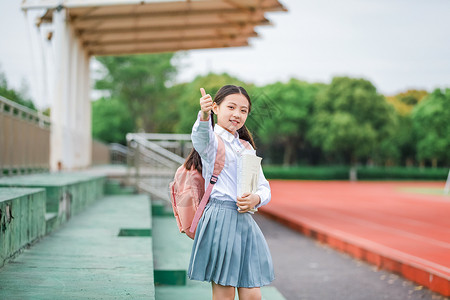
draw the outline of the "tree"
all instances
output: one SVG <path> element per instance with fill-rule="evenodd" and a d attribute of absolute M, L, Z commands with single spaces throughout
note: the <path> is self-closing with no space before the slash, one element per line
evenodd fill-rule
<path fill-rule="evenodd" d="M 148 132 L 154 132 L 158 126 L 159 121 L 156 117 L 157 109 L 163 102 L 172 100 L 166 98 L 166 94 L 167 90 L 166 85 L 172 80 L 176 73 L 176 68 L 170 63 L 175 53 L 162 53 L 160 54 L 124 56 L 115 57 L 111 56 L 97 58 L 100 63 L 105 67 L 106 73 L 103 78 L 97 81 L 95 85 L 97 89 L 109 91 L 112 98 L 116 98 L 125 103 L 138 129 L 142 129 Z"/>
<path fill-rule="evenodd" d="M 376 160 L 380 160 L 398 156 L 396 147 L 392 145 L 393 133 L 395 132 L 396 116 L 393 107 L 387 103 L 382 95 L 378 94 L 372 83 L 364 79 L 357 79 L 345 77 L 335 77 L 332 81 L 317 98 L 314 104 L 314 112 L 310 122 L 311 128 L 306 136 L 312 144 L 321 148 L 325 154 L 333 156 L 355 166 L 359 160 L 371 157 Z"/>
<path fill-rule="evenodd" d="M 92 134 L 94 138 L 107 143 L 120 143 L 126 145 L 126 134 L 135 131 L 135 124 L 125 104 L 117 99 L 113 98 L 102 98 L 92 102 Z"/>
<path fill-rule="evenodd" d="M 448 166 L 450 162 L 450 108 L 450 89 L 440 90 L 442 89 L 436 89 L 415 107 L 412 113 L 413 129 L 417 139 L 416 150 L 417 148 L 417 159 L 422 160 L 431 160 L 433 168 L 437 166 L 438 162 L 442 162 Z"/>
<path fill-rule="evenodd" d="M 291 79 L 286 83 L 279 82 L 262 87 L 255 94 L 255 108 L 251 115 L 253 118 L 258 135 L 264 144 L 280 144 L 284 147 L 283 165 L 287 166 L 295 163 L 297 150 L 305 146 L 305 135 L 308 130 L 308 119 L 311 113 L 312 108 L 312 104 L 317 94 L 325 85 L 319 84 L 312 84 L 296 79 Z"/>
<path fill-rule="evenodd" d="M 156 109 L 155 118 L 158 122 L 155 132 L 166 133 L 172 133 L 177 132 L 180 120 L 180 116 L 183 112 L 180 106 L 181 100 L 185 95 L 185 91 L 188 83 L 181 83 L 175 85 L 171 87 L 166 91 L 165 96 L 168 101 L 164 101 L 160 103 Z"/>
<path fill-rule="evenodd" d="M 2 96 L 7 99 L 29 108 L 33 110 L 37 110 L 34 104 L 26 95 L 26 88 L 22 88 L 22 90 L 20 91 L 15 90 L 9 87 L 6 77 L 6 76 L 2 71 L 0 68 L 0 96 Z"/>
<path fill-rule="evenodd" d="M 413 165 L 414 159 L 416 155 L 416 142 L 414 138 L 411 113 L 415 106 L 423 100 L 428 94 L 425 90 L 409 90 L 393 96 L 386 97 L 386 100 L 393 105 L 398 115 L 398 124 L 394 139 L 393 138 L 394 144 L 399 148 L 400 156 L 407 166 Z"/>
<path fill-rule="evenodd" d="M 427 91 L 423 90 L 416 90 L 408 90 L 405 92 L 400 93 L 394 96 L 386 97 L 386 100 L 393 105 L 398 113 L 403 116 L 410 115 L 413 108 L 422 100 L 428 95 Z"/>

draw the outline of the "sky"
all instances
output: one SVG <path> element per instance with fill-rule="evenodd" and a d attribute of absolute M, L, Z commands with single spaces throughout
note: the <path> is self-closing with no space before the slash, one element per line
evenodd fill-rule
<path fill-rule="evenodd" d="M 449 0 L 342 0 L 338 1 L 328 0 L 279 0 L 290 11 L 286 12 L 270 12 L 265 15 L 274 25 L 256 27 L 259 37 L 249 39 L 250 47 L 183 51 L 182 58 L 176 62 L 179 67 L 176 82 L 186 82 L 192 80 L 197 75 L 203 75 L 209 72 L 226 72 L 246 82 L 261 85 L 297 78 L 311 82 L 320 82 L 329 83 L 334 76 L 348 76 L 368 79 L 375 85 L 380 93 L 391 95 L 410 89 L 424 89 L 430 91 L 436 88 L 450 88 L 450 5 Z M 29 85 L 31 98 L 35 98 L 40 73 L 31 49 L 38 46 L 30 40 L 29 27 L 20 8 L 20 0 L 2 0 L 0 4 L 0 70 L 5 73 L 11 86 L 19 89 L 23 81 Z M 41 98 L 37 105 L 42 108 L 51 105 Z"/>

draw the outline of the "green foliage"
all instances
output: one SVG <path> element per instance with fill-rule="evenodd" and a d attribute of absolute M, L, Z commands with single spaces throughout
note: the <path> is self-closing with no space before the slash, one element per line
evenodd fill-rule
<path fill-rule="evenodd" d="M 158 129 L 159 120 L 155 117 L 162 114 L 157 113 L 158 107 L 163 106 L 164 101 L 169 101 L 172 99 L 167 99 L 167 91 L 166 84 L 176 75 L 176 68 L 172 65 L 171 61 L 174 56 L 174 53 L 163 53 L 159 54 L 124 56 L 115 57 L 111 56 L 97 58 L 100 63 L 105 67 L 106 73 L 103 79 L 97 81 L 95 87 L 100 90 L 106 90 L 110 92 L 111 97 L 118 99 L 126 104 L 127 107 L 136 123 L 137 128 L 142 129 L 148 132 L 154 132 Z"/>
<path fill-rule="evenodd" d="M 155 120 L 159 120 L 156 126 L 155 132 L 164 133 L 172 133 L 177 132 L 177 126 L 179 122 L 180 118 L 180 114 L 183 113 L 179 106 L 180 106 L 180 99 L 184 96 L 187 84 L 188 83 L 183 83 L 172 86 L 165 93 L 165 97 L 168 101 L 162 101 L 156 109 L 154 116 Z"/>
<path fill-rule="evenodd" d="M 386 97 L 387 101 L 394 106 L 398 116 L 398 122 L 394 136 L 394 137 L 388 146 L 398 148 L 398 158 L 403 158 L 406 164 L 410 165 L 414 159 L 415 153 L 415 137 L 413 133 L 411 113 L 414 107 L 424 99 L 429 94 L 423 90 L 408 90 L 408 91 L 400 93 L 394 96 Z"/>
<path fill-rule="evenodd" d="M 109 99 L 107 98 L 102 98 L 92 103 L 92 132 L 93 138 L 108 143 L 117 143 L 126 144 L 126 134 L 135 131 L 134 121 L 131 116 L 124 103 L 114 98 Z"/>
<path fill-rule="evenodd" d="M 398 166 L 394 167 L 357 167 L 358 179 L 363 180 L 437 180 L 442 181 L 446 180 L 448 173 L 448 168 L 431 168 L 409 167 L 404 167 Z"/>
<path fill-rule="evenodd" d="M 313 180 L 348 180 L 349 168 L 348 166 L 301 166 L 292 167 L 270 166 L 263 166 L 264 174 L 267 179 Z M 441 181 L 446 179 L 448 172 L 448 168 L 432 168 L 402 167 L 360 167 L 357 168 L 358 180 L 441 180 Z"/>
<path fill-rule="evenodd" d="M 433 166 L 437 166 L 439 160 L 446 164 L 450 164 L 450 108 L 450 89 L 443 90 L 436 89 L 415 107 L 412 113 L 413 127 L 415 133 L 417 137 L 417 158 L 420 160 L 431 160 Z"/>
<path fill-rule="evenodd" d="M 314 104 L 314 112 L 310 120 L 311 128 L 307 133 L 307 137 L 313 145 L 319 147 L 327 154 L 342 158 L 347 163 L 355 163 L 359 160 L 370 157 L 377 159 L 384 157 L 394 157 L 398 156 L 396 147 L 390 147 L 393 137 L 397 120 L 393 107 L 386 102 L 383 96 L 377 93 L 375 88 L 368 80 L 343 77 L 335 77 L 327 88 L 319 94 Z"/>
<path fill-rule="evenodd" d="M 291 167 L 271 166 L 264 166 L 263 168 L 264 174 L 267 179 L 278 179 L 301 180 L 299 179 L 308 180 L 348 180 L 349 168 L 345 166 L 302 166 Z"/>
<path fill-rule="evenodd" d="M 295 152 L 304 145 L 305 139 L 305 134 L 308 130 L 308 119 L 312 110 L 312 104 L 318 92 L 325 87 L 321 84 L 312 84 L 292 78 L 289 82 L 285 83 L 278 82 L 255 90 L 256 96 L 254 100 L 255 109 L 251 113 L 249 117 L 250 121 L 253 119 L 257 130 L 257 134 L 263 143 L 268 144 L 280 143 L 284 146 L 284 153 L 283 164 L 288 165 L 295 162 Z"/>
<path fill-rule="evenodd" d="M 423 99 L 429 94 L 423 90 L 408 90 L 408 91 L 394 95 L 396 96 L 387 97 L 387 101 L 393 105 L 399 114 L 403 116 L 410 115 L 413 108 Z"/>
<path fill-rule="evenodd" d="M 125 132 L 143 129 L 148 132 L 190 133 L 199 109 L 200 87 L 204 88 L 213 98 L 222 85 L 233 84 L 245 87 L 252 101 L 252 108 L 246 124 L 255 137 L 259 154 L 264 156 L 266 163 L 282 163 L 287 166 L 299 163 L 318 164 L 356 164 L 394 165 L 404 161 L 413 166 L 416 158 L 438 165 L 449 164 L 448 120 L 449 116 L 444 108 L 448 106 L 448 92 L 435 92 L 424 99 L 426 92 L 412 90 L 387 98 L 379 94 L 372 83 L 364 79 L 337 77 L 328 85 L 304 82 L 294 78 L 285 83 L 277 82 L 260 87 L 246 83 L 226 73 L 218 74 L 212 73 L 194 78 L 191 82 L 178 84 L 166 88 L 176 71 L 170 62 L 174 54 L 162 54 L 125 57 L 109 57 L 99 58 L 107 71 L 104 79 L 98 81 L 95 87 L 107 89 L 116 103 L 109 108 L 115 112 L 96 113 L 94 118 L 107 118 L 94 128 L 104 141 L 123 140 Z M 130 118 L 133 126 L 121 126 L 119 136 L 114 136 L 104 128 L 116 128 L 117 124 L 108 119 L 110 115 L 119 115 L 120 110 L 129 112 L 129 116 L 121 116 L 120 124 L 126 124 Z M 348 178 L 348 170 L 341 171 L 344 177 Z M 125 106 L 118 109 L 120 103 Z"/>
<path fill-rule="evenodd" d="M 5 74 L 0 70 L 0 96 L 2 96 L 7 99 L 34 110 L 36 110 L 36 108 L 31 100 L 26 97 L 24 93 L 13 89 L 8 86 L 8 83 Z"/>
<path fill-rule="evenodd" d="M 392 147 L 397 147 L 399 156 L 397 161 L 400 161 L 400 158 L 404 159 L 406 164 L 411 165 L 415 155 L 415 139 L 412 128 L 412 120 L 410 115 L 399 115 L 397 124 L 391 144 Z"/>

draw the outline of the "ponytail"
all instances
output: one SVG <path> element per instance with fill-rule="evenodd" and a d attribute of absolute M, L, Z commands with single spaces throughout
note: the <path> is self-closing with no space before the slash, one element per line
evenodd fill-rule
<path fill-rule="evenodd" d="M 193 167 L 200 173 L 202 173 L 202 167 L 201 158 L 197 151 L 193 148 L 192 147 L 191 151 L 186 159 L 184 163 L 184 165 L 187 170 L 191 170 Z"/>
<path fill-rule="evenodd" d="M 239 138 L 245 140 L 249 142 L 256 151 L 256 149 L 255 143 L 253 137 L 251 133 L 244 124 L 237 132 L 238 132 L 239 136 Z"/>

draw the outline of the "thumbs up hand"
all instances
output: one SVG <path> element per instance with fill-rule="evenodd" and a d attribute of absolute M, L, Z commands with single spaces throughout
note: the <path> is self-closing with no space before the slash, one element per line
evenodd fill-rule
<path fill-rule="evenodd" d="M 209 119 L 213 105 L 213 101 L 210 95 L 205 92 L 204 88 L 200 88 L 200 89 L 202 96 L 200 99 L 201 113 L 201 119 L 202 121 L 206 121 L 209 120 Z"/>

